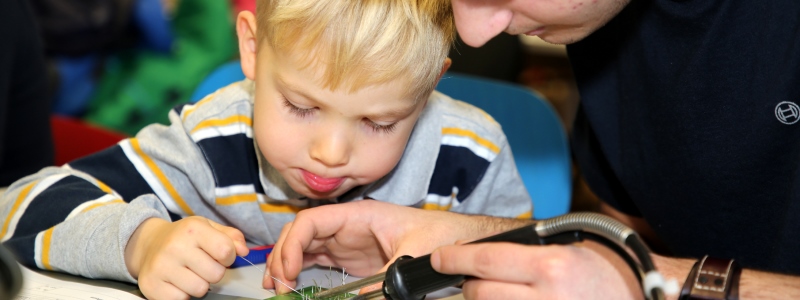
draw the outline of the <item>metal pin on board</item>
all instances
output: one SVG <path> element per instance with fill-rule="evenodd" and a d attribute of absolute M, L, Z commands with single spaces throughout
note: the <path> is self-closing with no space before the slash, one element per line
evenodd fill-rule
<path fill-rule="evenodd" d="M 270 276 L 271 278 L 276 281 L 280 283 L 303 297 L 303 299 L 306 299 L 306 296 L 302 293 L 289 286 L 281 281 L 275 277 L 271 275 Z M 241 258 L 263 273 L 265 273 L 265 271 L 260 268 L 246 258 L 242 256 L 238 256 Z"/>

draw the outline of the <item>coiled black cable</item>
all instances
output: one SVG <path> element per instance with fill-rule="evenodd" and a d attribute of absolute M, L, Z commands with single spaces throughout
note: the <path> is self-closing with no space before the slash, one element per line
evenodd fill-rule
<path fill-rule="evenodd" d="M 622 257 L 637 276 L 643 288 L 643 292 L 646 298 L 660 300 L 665 298 L 664 291 L 660 286 L 650 287 L 645 284 L 645 276 L 652 272 L 657 272 L 654 264 L 651 258 L 649 249 L 636 232 L 611 217 L 595 213 L 582 212 L 578 213 L 572 213 L 550 219 L 542 220 L 536 224 L 536 231 L 543 240 L 547 241 L 558 236 L 569 235 L 574 235 L 578 238 L 593 240 L 606 246 Z M 635 260 L 623 247 L 629 248 L 637 256 Z M 563 244 L 554 240 L 553 242 Z"/>

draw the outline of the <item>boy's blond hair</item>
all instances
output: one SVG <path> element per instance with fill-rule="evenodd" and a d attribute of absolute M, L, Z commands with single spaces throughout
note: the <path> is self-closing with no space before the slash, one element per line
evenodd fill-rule
<path fill-rule="evenodd" d="M 256 20 L 259 46 L 267 39 L 274 50 L 298 56 L 305 67 L 315 64 L 323 67 L 322 84 L 333 91 L 344 86 L 351 92 L 367 86 L 384 83 L 399 79 L 405 81 L 410 90 L 409 96 L 419 99 L 428 95 L 433 89 L 453 41 L 455 28 L 450 0 L 258 0 Z"/>

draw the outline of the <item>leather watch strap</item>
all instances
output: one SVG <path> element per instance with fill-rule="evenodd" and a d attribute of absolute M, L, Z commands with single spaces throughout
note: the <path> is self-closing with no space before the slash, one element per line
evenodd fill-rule
<path fill-rule="evenodd" d="M 735 261 L 731 259 L 720 259 L 706 256 L 696 263 L 689 275 L 683 289 L 680 300 L 738 300 L 738 279 L 742 270 Z"/>

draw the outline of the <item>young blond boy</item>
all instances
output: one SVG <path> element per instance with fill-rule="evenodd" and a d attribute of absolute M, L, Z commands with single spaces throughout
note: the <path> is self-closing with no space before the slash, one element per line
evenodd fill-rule
<path fill-rule="evenodd" d="M 241 12 L 236 21 L 242 68 L 247 79 L 219 90 L 194 105 L 183 105 L 170 112 L 171 126 L 151 125 L 114 147 L 58 168 L 47 168 L 12 185 L 0 201 L 0 215 L 4 216 L 0 237 L 27 265 L 94 278 L 107 278 L 138 283 L 143 294 L 150 298 L 177 298 L 205 295 L 210 283 L 218 282 L 236 255 L 246 255 L 245 239 L 258 244 L 275 243 L 283 226 L 302 208 L 330 203 L 372 199 L 421 208 L 447 210 L 464 213 L 530 218 L 532 204 L 517 172 L 505 137 L 497 124 L 478 109 L 432 91 L 448 64 L 446 58 L 453 35 L 453 22 L 448 0 L 387 1 L 319 0 L 259 0 L 256 18 L 251 12 Z"/>

